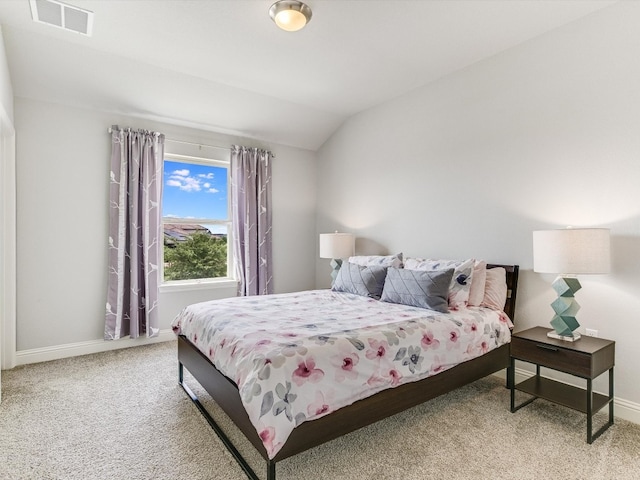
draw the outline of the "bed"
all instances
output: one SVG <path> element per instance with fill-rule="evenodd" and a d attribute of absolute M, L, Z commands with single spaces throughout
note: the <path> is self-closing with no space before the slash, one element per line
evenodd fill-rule
<path fill-rule="evenodd" d="M 178 335 L 179 382 L 250 479 L 260 479 L 184 381 L 185 367 L 229 417 L 265 460 L 267 480 L 275 480 L 277 462 L 412 407 L 493 373 L 509 367 L 509 335 L 497 333 L 497 327 L 484 327 L 491 340 L 483 340 L 460 348 L 462 357 L 453 364 L 443 354 L 435 367 L 433 360 L 425 360 L 425 365 L 412 364 L 411 355 L 395 335 L 392 341 L 388 339 L 389 328 L 385 326 L 388 343 L 395 342 L 395 360 L 416 371 L 416 377 L 400 380 L 392 375 L 390 388 L 384 389 L 373 381 L 361 391 L 343 387 L 342 390 L 352 390 L 353 397 L 338 402 L 332 393 L 332 402 L 323 398 L 316 399 L 321 408 L 303 408 L 296 412 L 286 400 L 290 387 L 303 389 L 315 381 L 313 372 L 334 372 L 326 365 L 307 363 L 287 372 L 292 381 L 280 383 L 277 391 L 255 380 L 276 375 L 276 368 L 262 352 L 270 341 L 260 339 L 269 322 L 259 320 L 254 332 L 247 330 L 255 309 L 269 318 L 277 311 L 283 312 L 281 317 L 300 318 L 301 328 L 319 329 L 306 344 L 297 341 L 286 347 L 285 356 L 301 358 L 299 347 L 310 357 L 312 352 L 317 357 L 316 344 L 326 344 L 337 337 L 325 335 L 324 325 L 321 320 L 310 322 L 306 317 L 323 316 L 335 324 L 335 329 L 350 338 L 334 342 L 354 345 L 362 359 L 382 342 L 374 325 L 345 328 L 343 321 L 348 321 L 346 310 L 360 311 L 362 317 L 375 324 L 378 310 L 387 316 L 404 317 L 394 321 L 394 327 L 403 337 L 413 333 L 412 326 L 425 327 L 425 319 L 415 317 L 415 309 L 392 306 L 390 311 L 379 300 L 359 299 L 357 295 L 336 293 L 326 290 L 272 296 L 265 305 L 264 298 L 210 302 L 188 307 L 174 322 L 174 329 Z M 518 273 L 517 265 L 487 265 L 487 269 L 502 267 L 506 272 L 507 299 L 503 309 L 493 314 L 486 309 L 473 307 L 438 317 L 436 323 L 453 323 L 461 328 L 483 323 L 484 317 L 503 323 L 507 319 L 510 327 L 514 318 Z M 208 328 L 202 317 L 214 317 L 227 307 L 235 308 L 233 315 L 215 328 Z M 382 380 L 366 369 L 364 360 L 359 366 L 365 378 Z M 248 372 L 250 363 L 271 369 L 264 373 Z M 343 370 L 337 369 L 334 381 L 348 383 Z M 239 338 L 220 336 L 228 324 Z M 315 305 L 330 304 L 329 311 L 314 314 Z M 246 338 L 254 339 L 245 349 L 252 351 L 249 360 L 241 342 Z M 234 307 L 234 302 L 251 303 L 250 309 Z M 219 345 L 225 346 L 226 356 L 214 351 Z M 299 390 L 294 396 L 305 396 L 304 390 Z M 287 417 L 292 427 L 286 432 Z M 253 410 L 249 409 L 251 401 L 256 404 Z M 278 327 L 286 331 L 292 331 L 290 327 Z M 406 359 L 399 358 L 401 349 Z M 345 295 L 336 301 L 335 295 Z M 295 331 L 290 335 L 297 337 L 299 332 Z M 426 314 L 431 321 L 432 312 Z M 496 344 L 486 349 L 488 343 Z"/>

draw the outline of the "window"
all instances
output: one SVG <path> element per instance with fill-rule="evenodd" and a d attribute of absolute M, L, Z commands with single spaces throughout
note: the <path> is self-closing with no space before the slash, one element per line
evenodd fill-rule
<path fill-rule="evenodd" d="M 164 166 L 162 209 L 164 238 L 163 257 L 163 281 L 184 283 L 209 279 L 230 278 L 231 274 L 231 229 L 228 192 L 229 176 L 229 161 L 172 154 L 165 154 Z"/>

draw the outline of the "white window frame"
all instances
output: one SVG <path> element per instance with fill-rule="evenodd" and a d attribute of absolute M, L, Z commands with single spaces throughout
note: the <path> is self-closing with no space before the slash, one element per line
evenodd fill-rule
<path fill-rule="evenodd" d="M 235 275 L 235 265 L 233 251 L 233 234 L 231 214 L 231 202 L 230 193 L 231 189 L 230 166 L 230 159 L 224 160 L 218 158 L 178 154 L 174 153 L 165 153 L 163 160 L 182 162 L 186 165 L 193 164 L 226 168 L 227 174 L 227 220 L 218 220 L 194 218 L 161 217 L 162 232 L 164 232 L 164 223 L 179 224 L 194 224 L 223 225 L 227 227 L 227 277 L 179 280 L 164 280 L 164 239 L 163 237 L 162 259 L 160 263 L 161 289 L 174 291 L 183 290 L 190 290 L 215 287 L 224 287 L 238 284 Z M 163 175 L 163 201 L 164 199 L 165 180 Z"/>

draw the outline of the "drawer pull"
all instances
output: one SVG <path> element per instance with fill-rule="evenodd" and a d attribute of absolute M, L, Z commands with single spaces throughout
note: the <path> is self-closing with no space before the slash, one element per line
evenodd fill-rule
<path fill-rule="evenodd" d="M 559 351 L 559 348 L 548 345 L 538 344 L 536 344 L 537 347 L 545 350 L 554 351 L 556 352 Z"/>

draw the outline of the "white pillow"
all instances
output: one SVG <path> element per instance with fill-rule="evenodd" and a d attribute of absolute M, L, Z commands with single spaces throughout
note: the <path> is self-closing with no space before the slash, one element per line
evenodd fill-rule
<path fill-rule="evenodd" d="M 476 260 L 474 266 L 469 295 L 468 306 L 480 306 L 484 299 L 485 292 L 487 263 L 483 260 Z"/>
<path fill-rule="evenodd" d="M 382 255 L 358 256 L 350 256 L 347 262 L 362 266 L 377 266 L 399 268 L 403 268 L 403 253 L 399 253 L 394 255 L 380 256 Z"/>
<path fill-rule="evenodd" d="M 414 270 L 425 270 L 430 271 L 454 268 L 454 272 L 449 291 L 448 301 L 450 310 L 456 310 L 467 307 L 469 299 L 469 293 L 472 281 L 473 270 L 475 259 L 470 259 L 462 261 L 452 260 L 412 258 L 406 258 L 404 265 L 405 269 Z"/>
<path fill-rule="evenodd" d="M 496 267 L 486 270 L 486 281 L 484 298 L 481 306 L 496 310 L 503 311 L 506 302 L 507 296 L 506 271 L 503 267 Z"/>

